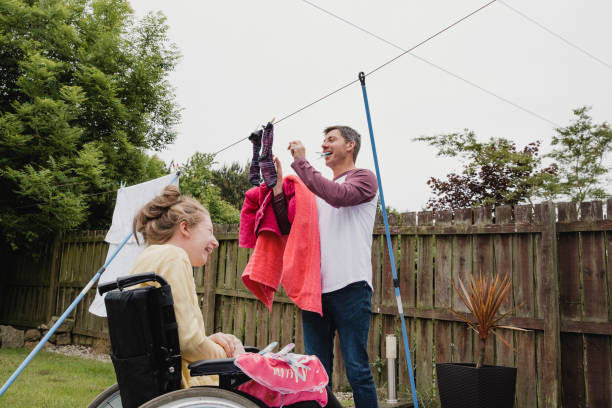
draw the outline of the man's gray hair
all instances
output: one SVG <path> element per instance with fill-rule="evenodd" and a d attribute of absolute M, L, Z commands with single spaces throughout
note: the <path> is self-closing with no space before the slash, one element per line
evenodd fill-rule
<path fill-rule="evenodd" d="M 331 126 L 324 129 L 323 133 L 326 135 L 330 132 L 334 130 L 338 130 L 342 136 L 347 142 L 351 141 L 355 142 L 353 154 L 353 159 L 355 163 L 359 152 L 361 143 L 361 138 L 360 134 L 356 132 L 353 128 L 346 126 Z"/>

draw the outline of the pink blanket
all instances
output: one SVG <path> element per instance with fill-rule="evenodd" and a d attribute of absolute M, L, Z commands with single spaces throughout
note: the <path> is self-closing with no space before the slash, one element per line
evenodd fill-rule
<path fill-rule="evenodd" d="M 244 353 L 236 358 L 235 364 L 252 379 L 239 387 L 238 390 L 254 396 L 272 408 L 292 404 L 302 401 L 317 401 L 322 407 L 326 405 L 328 400 L 325 388 L 328 383 L 328 376 L 321 362 L 316 356 L 300 355 L 291 355 L 296 364 L 291 364 L 276 358 L 271 354 Z"/>

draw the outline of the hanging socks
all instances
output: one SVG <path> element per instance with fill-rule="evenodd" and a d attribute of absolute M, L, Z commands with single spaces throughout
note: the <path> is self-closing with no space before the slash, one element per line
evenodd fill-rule
<path fill-rule="evenodd" d="M 259 154 L 261 146 L 262 140 L 262 130 L 259 130 L 252 133 L 249 138 L 253 145 L 253 155 L 249 172 L 249 176 L 248 179 L 250 184 L 257 186 L 261 183 L 260 172 L 260 158 Z"/>
<path fill-rule="evenodd" d="M 277 182 L 277 174 L 272 154 L 273 138 L 273 124 L 270 121 L 264 128 L 262 143 L 262 147 L 261 154 L 259 158 L 259 164 L 264 181 L 268 188 L 273 188 Z"/>

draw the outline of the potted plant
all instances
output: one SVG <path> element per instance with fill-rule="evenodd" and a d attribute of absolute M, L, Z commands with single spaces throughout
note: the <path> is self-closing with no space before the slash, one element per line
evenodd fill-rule
<path fill-rule="evenodd" d="M 467 281 L 467 289 L 461 280 L 459 280 L 460 289 L 451 281 L 452 286 L 468 309 L 472 316 L 462 313 L 450 308 L 451 312 L 468 324 L 471 329 L 478 333 L 478 356 L 477 363 L 442 363 L 436 364 L 437 381 L 440 399 L 442 408 L 512 408 L 514 404 L 516 377 L 516 368 L 512 367 L 495 366 L 485 365 L 485 346 L 488 335 L 492 333 L 504 344 L 516 351 L 512 346 L 494 330 L 498 328 L 527 331 L 516 327 L 498 325 L 500 321 L 522 305 L 518 306 L 503 314 L 498 315 L 499 308 L 511 290 L 511 283 L 507 274 L 502 278 L 498 275 L 494 278 L 490 276 L 484 276 L 480 273 L 477 279 L 470 275 Z"/>

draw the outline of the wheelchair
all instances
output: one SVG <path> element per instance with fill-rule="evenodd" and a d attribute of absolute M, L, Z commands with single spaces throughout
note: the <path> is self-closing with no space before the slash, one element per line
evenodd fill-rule
<path fill-rule="evenodd" d="M 88 408 L 243 408 L 259 408 L 266 406 L 251 396 L 241 393 L 236 388 L 251 379 L 234 365 L 234 358 L 196 361 L 188 366 L 191 376 L 219 375 L 219 387 L 206 386 L 181 389 L 181 359 L 178 336 L 178 327 L 175 319 L 172 296 L 169 284 L 160 276 L 153 273 L 146 273 L 118 278 L 115 282 L 100 285 L 98 289 L 101 294 L 107 293 L 105 300 L 107 311 L 112 353 L 111 357 L 117 378 L 117 383 L 106 389 L 89 404 Z M 128 289 L 126 288 L 146 282 L 158 282 L 160 287 L 147 286 Z M 244 347 L 247 352 L 259 352 L 255 347 Z"/>

